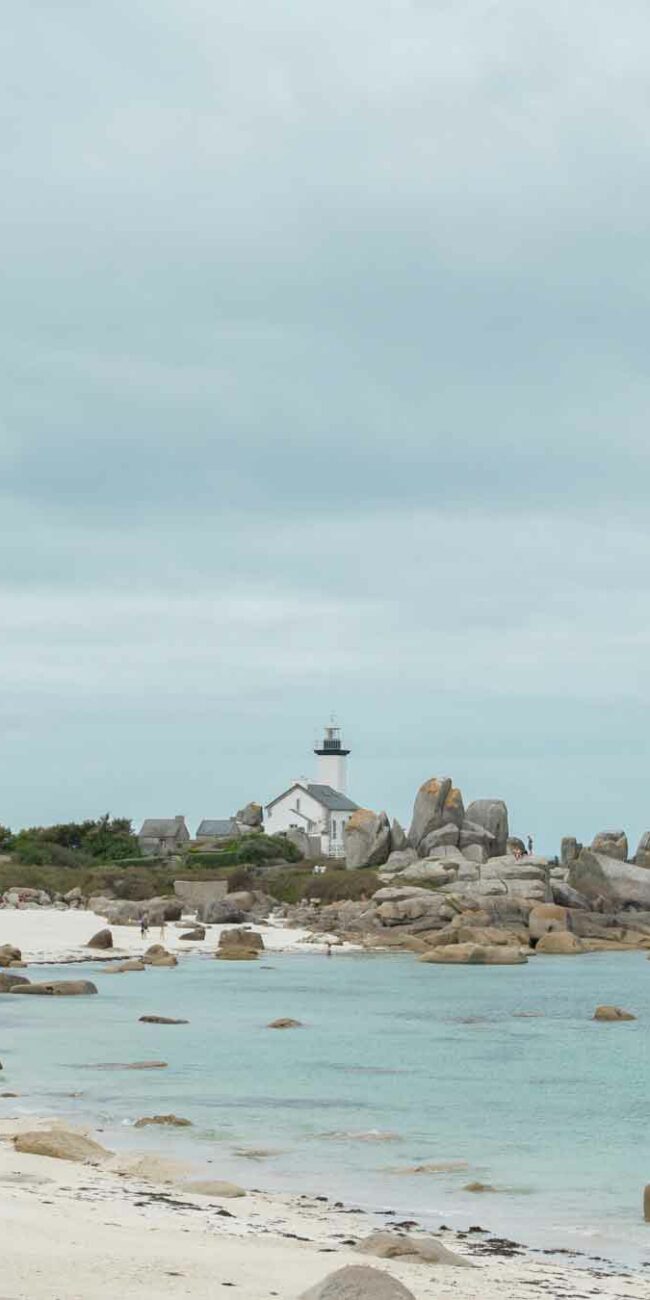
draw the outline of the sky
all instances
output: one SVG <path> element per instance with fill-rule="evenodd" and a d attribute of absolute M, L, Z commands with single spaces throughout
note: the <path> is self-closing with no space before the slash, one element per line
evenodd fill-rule
<path fill-rule="evenodd" d="M 466 797 L 504 797 L 513 830 L 554 853 L 562 836 L 624 826 L 633 840 L 649 827 L 648 417 L 650 17 L 646 0 L 395 0 L 237 0 L 115 0 L 105 7 L 76 0 L 23 0 L 5 24 L 0 112 L 4 181 L 0 228 L 3 410 L 0 433 L 0 823 L 14 827 L 100 815 L 217 817 L 273 796 L 309 767 L 314 738 L 334 713 L 351 748 L 349 792 L 359 803 L 407 820 L 416 789 L 429 776 L 450 774 Z"/>

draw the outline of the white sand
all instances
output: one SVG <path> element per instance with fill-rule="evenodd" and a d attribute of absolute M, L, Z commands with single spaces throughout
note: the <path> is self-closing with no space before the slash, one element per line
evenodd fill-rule
<path fill-rule="evenodd" d="M 363 1259 L 341 1239 L 362 1238 L 376 1226 L 376 1219 L 334 1209 L 311 1198 L 300 1201 L 257 1194 L 220 1203 L 65 1162 L 15 1153 L 9 1137 L 15 1126 L 5 1121 L 0 1126 L 0 1211 L 2 1300 L 177 1300 L 215 1300 L 230 1283 L 238 1300 L 297 1300 L 303 1290 L 346 1263 L 368 1262 L 400 1278 L 418 1300 L 520 1300 L 538 1290 L 554 1297 L 613 1297 L 648 1300 L 648 1278 L 621 1276 L 599 1277 L 583 1268 L 569 1268 L 528 1258 L 476 1258 L 473 1270 L 406 1262 Z M 447 1233 L 444 1242 L 454 1250 L 472 1252 Z M 220 1204 L 234 1217 L 219 1217 Z"/>
<path fill-rule="evenodd" d="M 220 1217 L 219 1204 L 178 1190 L 60 1161 L 15 1153 L 10 1135 L 39 1121 L 12 1116 L 12 1099 L 5 1098 L 0 1125 L 0 1300 L 179 1300 L 212 1300 L 232 1289 L 237 1300 L 297 1300 L 303 1290 L 346 1263 L 361 1263 L 363 1259 L 342 1241 L 365 1236 L 386 1218 L 348 1213 L 311 1198 L 275 1197 L 257 1194 L 221 1203 L 233 1217 Z M 400 1278 L 418 1300 L 521 1300 L 537 1291 L 553 1297 L 615 1297 L 619 1300 L 648 1300 L 650 1280 L 640 1274 L 600 1277 L 584 1264 L 568 1267 L 525 1256 L 476 1258 L 476 1269 L 456 1269 L 411 1262 L 363 1260 Z M 106 922 L 88 911 L 0 910 L 0 943 L 10 942 L 20 947 L 29 962 L 90 956 L 84 944 Z M 309 950 L 307 932 L 257 925 L 269 950 Z M 136 953 L 161 937 L 155 929 L 144 942 L 137 927 L 111 927 L 120 952 Z M 167 924 L 164 942 L 172 951 L 189 951 L 179 938 L 182 928 Z M 215 950 L 221 927 L 214 926 L 197 951 Z M 443 1240 L 453 1249 L 471 1252 L 473 1237 L 460 1244 L 448 1233 Z"/>
<path fill-rule="evenodd" d="M 95 960 L 112 953 L 86 949 L 85 945 L 97 931 L 106 927 L 106 920 L 92 912 L 83 910 L 60 910 L 44 908 L 23 909 L 0 909 L 0 944 L 9 943 L 20 948 L 26 961 L 61 961 L 92 956 Z M 216 951 L 221 930 L 232 927 L 216 925 L 207 928 L 205 940 L 195 944 L 181 941 L 180 935 L 192 928 L 193 921 L 188 918 L 184 923 L 166 923 L 163 938 L 159 926 L 151 927 L 148 937 L 143 940 L 139 926 L 111 926 L 115 956 L 140 954 L 152 944 L 162 942 L 169 951 L 179 953 Z M 315 942 L 308 930 L 288 929 L 276 923 L 249 927 L 262 934 L 266 949 L 273 951 L 312 951 L 323 947 L 322 942 Z"/>

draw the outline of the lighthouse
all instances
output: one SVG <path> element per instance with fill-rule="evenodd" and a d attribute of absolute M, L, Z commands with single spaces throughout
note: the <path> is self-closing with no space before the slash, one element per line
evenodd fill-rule
<path fill-rule="evenodd" d="M 314 751 L 318 758 L 318 782 L 342 794 L 347 794 L 347 760 L 350 750 L 343 747 L 340 727 L 332 724 L 325 727 L 323 739 Z"/>

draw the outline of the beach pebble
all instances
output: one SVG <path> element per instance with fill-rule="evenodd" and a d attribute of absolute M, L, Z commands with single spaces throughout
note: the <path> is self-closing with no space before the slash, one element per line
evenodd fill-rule
<path fill-rule="evenodd" d="M 385 1272 L 366 1266 L 347 1266 L 330 1275 L 322 1281 L 301 1294 L 298 1300 L 415 1300 L 414 1294 L 400 1282 Z"/>

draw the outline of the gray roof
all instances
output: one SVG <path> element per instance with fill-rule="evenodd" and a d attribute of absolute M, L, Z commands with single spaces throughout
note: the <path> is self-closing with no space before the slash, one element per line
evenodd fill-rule
<path fill-rule="evenodd" d="M 167 838 L 176 836 L 179 832 L 187 831 L 183 821 L 179 822 L 176 818 L 168 818 L 166 819 L 146 819 L 138 833 L 139 837 L 148 838 Z"/>
<path fill-rule="evenodd" d="M 238 829 L 237 824 L 234 819 L 203 819 L 196 832 L 197 837 L 229 837 L 238 833 Z"/>
<path fill-rule="evenodd" d="M 324 806 L 332 811 L 357 811 L 358 805 L 344 795 L 327 785 L 313 784 L 309 784 L 307 788 L 310 794 Z"/>

